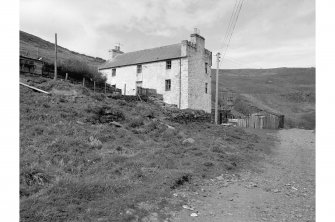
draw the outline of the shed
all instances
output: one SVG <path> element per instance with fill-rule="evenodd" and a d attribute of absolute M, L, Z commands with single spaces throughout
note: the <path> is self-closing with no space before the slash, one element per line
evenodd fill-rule
<path fill-rule="evenodd" d="M 42 75 L 42 71 L 44 63 L 44 62 L 39 59 L 32 58 L 21 55 L 20 56 L 20 72 L 23 73 L 29 73 Z"/>
<path fill-rule="evenodd" d="M 268 129 L 273 129 L 284 128 L 284 115 L 277 113 L 269 112 L 265 111 L 261 111 L 261 112 L 251 114 L 251 115 L 249 118 L 249 127 L 253 128 Z"/>

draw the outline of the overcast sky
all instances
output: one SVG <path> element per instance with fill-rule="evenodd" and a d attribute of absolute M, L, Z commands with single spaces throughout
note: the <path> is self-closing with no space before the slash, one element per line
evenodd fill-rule
<path fill-rule="evenodd" d="M 108 50 L 114 47 L 116 43 L 121 43 L 121 50 L 127 52 L 177 43 L 189 38 L 195 26 L 200 30 L 200 34 L 206 38 L 206 48 L 213 52 L 213 59 L 218 51 L 222 52 L 224 47 L 223 39 L 225 35 L 228 22 L 235 4 L 235 0 L 20 0 L 20 29 L 49 41 L 54 42 L 54 33 L 58 32 L 58 44 L 71 50 L 89 55 L 109 59 Z M 258 68 L 281 67 L 306 67 L 315 66 L 315 0 L 245 0 L 225 59 L 219 68 Z"/>

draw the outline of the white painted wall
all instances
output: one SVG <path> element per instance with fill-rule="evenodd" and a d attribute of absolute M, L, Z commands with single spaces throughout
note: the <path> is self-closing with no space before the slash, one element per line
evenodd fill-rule
<path fill-rule="evenodd" d="M 145 88 L 156 89 L 158 94 L 163 95 L 164 102 L 177 105 L 179 108 L 179 104 L 181 102 L 181 108 L 188 108 L 188 100 L 187 96 L 188 86 L 187 69 L 188 63 L 186 58 L 182 58 L 180 59 L 175 59 L 171 61 L 171 69 L 166 69 L 166 61 L 154 62 L 152 63 L 142 64 L 142 73 L 137 74 L 137 65 L 128 66 L 116 68 L 116 76 L 112 76 L 112 69 L 105 69 L 100 71 L 107 77 L 107 83 L 112 85 L 116 85 L 117 88 L 121 89 L 124 95 L 124 87 L 126 84 L 126 95 L 136 95 L 136 81 L 142 81 L 142 87 Z M 165 88 L 165 80 L 171 79 L 171 90 L 166 92 Z M 180 94 L 180 89 L 182 89 L 181 96 L 181 100 L 179 103 Z"/>

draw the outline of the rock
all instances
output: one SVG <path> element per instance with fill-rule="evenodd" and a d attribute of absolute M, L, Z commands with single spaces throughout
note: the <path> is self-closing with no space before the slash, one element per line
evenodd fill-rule
<path fill-rule="evenodd" d="M 127 215 L 133 215 L 135 211 L 136 210 L 131 209 L 127 209 L 126 212 Z"/>
<path fill-rule="evenodd" d="M 115 126 L 118 127 L 123 127 L 123 125 L 117 122 L 113 121 L 111 122 L 110 123 L 110 124 Z"/>
<path fill-rule="evenodd" d="M 298 189 L 293 186 L 291 187 L 292 189 L 297 191 Z"/>
<path fill-rule="evenodd" d="M 186 205 L 181 206 L 185 209 L 193 211 L 195 209 L 191 207 L 187 205 Z"/>
<path fill-rule="evenodd" d="M 274 189 L 273 191 L 274 193 L 278 193 L 281 192 L 277 189 Z"/>
<path fill-rule="evenodd" d="M 215 178 L 218 180 L 224 180 L 224 179 L 223 175 L 221 175 Z"/>
<path fill-rule="evenodd" d="M 167 129 L 175 130 L 175 127 L 171 126 L 167 124 L 164 124 L 169 128 Z"/>
<path fill-rule="evenodd" d="M 219 187 L 228 187 L 229 183 L 227 182 L 225 182 L 221 184 L 220 183 Z"/>
<path fill-rule="evenodd" d="M 188 144 L 192 144 L 196 141 L 192 138 L 189 138 L 185 139 L 182 143 L 183 145 Z"/>
<path fill-rule="evenodd" d="M 84 123 L 80 121 L 76 121 L 78 124 L 83 125 L 84 125 Z"/>
<path fill-rule="evenodd" d="M 257 184 L 255 183 L 251 182 L 247 185 L 245 186 L 248 188 L 257 187 Z"/>
<path fill-rule="evenodd" d="M 191 213 L 190 216 L 193 217 L 197 217 L 199 215 L 196 213 Z"/>
<path fill-rule="evenodd" d="M 214 166 L 214 163 L 210 162 L 205 162 L 203 165 L 207 167 L 211 167 Z"/>

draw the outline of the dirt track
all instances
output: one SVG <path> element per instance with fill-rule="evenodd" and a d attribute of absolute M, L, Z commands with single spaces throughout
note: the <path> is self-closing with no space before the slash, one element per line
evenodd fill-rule
<path fill-rule="evenodd" d="M 315 221 L 315 134 L 312 130 L 290 129 L 268 133 L 273 135 L 277 138 L 276 145 L 266 157 L 259 164 L 258 170 L 245 171 L 228 179 L 224 176 L 208 182 L 207 185 L 202 186 L 200 193 L 195 193 L 188 196 L 188 205 L 194 210 L 184 209 L 175 215 L 172 221 L 260 221 Z M 191 217 L 190 213 L 196 213 L 197 217 Z"/>

